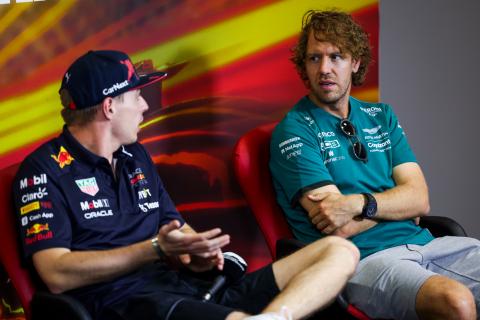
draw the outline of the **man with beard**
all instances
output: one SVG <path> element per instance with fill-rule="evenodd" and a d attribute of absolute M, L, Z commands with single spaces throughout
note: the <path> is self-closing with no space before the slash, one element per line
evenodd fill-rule
<path fill-rule="evenodd" d="M 336 11 L 310 11 L 304 16 L 302 30 L 292 58 L 299 74 L 309 91 L 289 112 L 275 129 L 272 136 L 270 165 L 279 204 L 283 209 L 296 238 L 308 243 L 328 235 L 336 235 L 352 240 L 360 250 L 362 259 L 353 278 L 348 282 L 343 297 L 373 318 L 400 319 L 475 319 L 480 297 L 480 249 L 477 239 L 458 237 L 434 238 L 429 231 L 418 226 L 418 219 L 429 212 L 428 188 L 422 172 L 408 143 L 404 132 L 390 106 L 386 104 L 364 102 L 350 96 L 352 85 L 362 85 L 371 57 L 367 34 L 348 14 Z"/>

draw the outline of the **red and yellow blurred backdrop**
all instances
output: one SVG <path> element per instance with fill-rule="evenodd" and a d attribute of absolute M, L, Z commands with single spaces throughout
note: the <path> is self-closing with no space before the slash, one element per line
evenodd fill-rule
<path fill-rule="evenodd" d="M 290 52 L 301 26 L 302 16 L 308 9 L 337 8 L 351 12 L 370 34 L 375 57 L 364 86 L 354 89 L 353 96 L 375 102 L 378 98 L 378 0 L 333 1 L 311 0 L 274 1 L 270 0 L 171 0 L 153 1 L 143 0 L 47 0 L 43 2 L 0 5 L 0 168 L 22 160 L 26 154 L 44 141 L 58 134 L 61 129 L 60 105 L 57 91 L 64 71 L 75 58 L 91 49 L 115 49 L 127 52 L 134 61 L 151 59 L 156 69 L 168 71 L 169 77 L 159 86 L 144 92 L 150 105 L 140 135 L 140 140 L 149 150 L 167 187 L 179 210 L 199 230 L 218 224 L 234 238 L 229 248 L 248 258 L 251 271 L 270 261 L 267 249 L 236 183 L 231 165 L 232 148 L 239 137 L 253 127 L 279 119 L 306 91 L 289 60 Z"/>

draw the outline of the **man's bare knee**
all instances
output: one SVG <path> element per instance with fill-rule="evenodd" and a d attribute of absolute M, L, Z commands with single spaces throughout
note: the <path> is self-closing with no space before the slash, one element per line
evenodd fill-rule
<path fill-rule="evenodd" d="M 333 236 L 329 236 L 319 240 L 323 249 L 321 254 L 321 258 L 325 259 L 341 264 L 343 270 L 347 271 L 349 274 L 353 274 L 358 263 L 360 255 L 358 248 L 351 242 L 340 237 Z"/>
<path fill-rule="evenodd" d="M 350 241 L 340 237 L 334 236 L 328 236 L 328 237 L 321 239 L 327 241 L 327 246 L 330 248 L 338 249 L 333 252 L 337 252 L 341 254 L 347 255 L 352 258 L 355 264 L 355 266 L 358 262 L 360 257 L 360 253 L 357 247 Z"/>
<path fill-rule="evenodd" d="M 444 292 L 444 296 L 442 300 L 448 307 L 452 315 L 452 319 L 470 319 L 476 319 L 476 309 L 474 297 L 468 288 L 464 288 L 464 290 L 457 290 L 455 291 L 451 290 Z"/>
<path fill-rule="evenodd" d="M 442 276 L 433 276 L 427 280 L 420 290 L 417 296 L 417 313 L 421 319 L 450 319 L 471 320 L 476 319 L 476 307 L 473 295 L 467 287 L 460 283 Z"/>

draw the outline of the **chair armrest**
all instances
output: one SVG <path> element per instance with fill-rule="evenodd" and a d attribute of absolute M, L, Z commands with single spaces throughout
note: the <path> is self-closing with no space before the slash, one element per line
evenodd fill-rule
<path fill-rule="evenodd" d="M 467 236 L 466 232 L 462 226 L 454 220 L 448 217 L 440 216 L 425 216 L 420 219 L 420 226 L 427 229 L 431 232 L 434 237 L 438 237 L 450 235 L 451 236 Z"/>
<path fill-rule="evenodd" d="M 292 238 L 284 238 L 282 239 L 278 239 L 276 243 L 276 260 L 280 259 L 292 253 L 305 246 L 305 243 L 304 243 L 299 240 Z"/>
<path fill-rule="evenodd" d="M 92 320 L 91 316 L 82 304 L 77 300 L 69 295 L 61 294 L 54 294 L 47 292 L 36 292 L 31 302 L 32 320 L 40 320 L 44 319 L 55 320 L 67 319 L 72 320 Z"/>

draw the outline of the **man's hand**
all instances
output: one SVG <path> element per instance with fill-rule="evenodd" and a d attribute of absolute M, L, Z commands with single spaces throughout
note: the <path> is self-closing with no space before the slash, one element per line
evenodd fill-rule
<path fill-rule="evenodd" d="M 229 243 L 230 239 L 229 235 L 221 235 L 221 228 L 216 228 L 203 232 L 198 233 L 192 232 L 183 232 L 180 228 L 180 221 L 174 220 L 160 228 L 158 235 L 158 241 L 162 250 L 167 256 L 187 254 L 192 255 L 196 255 L 205 259 L 215 258 L 219 256 L 220 249 Z"/>
<path fill-rule="evenodd" d="M 311 222 L 315 225 L 317 229 L 326 234 L 331 234 L 351 221 L 358 213 L 358 208 L 363 207 L 363 196 L 359 195 L 344 195 L 334 192 L 324 192 L 322 193 L 317 193 L 308 195 L 307 198 L 315 203 L 308 212 Z"/>
<path fill-rule="evenodd" d="M 207 258 L 196 255 L 183 254 L 179 256 L 179 259 L 184 266 L 195 272 L 202 272 L 210 270 L 216 267 L 219 270 L 223 270 L 224 263 L 224 259 L 222 251 L 218 248 L 216 256 L 207 257 Z"/>

